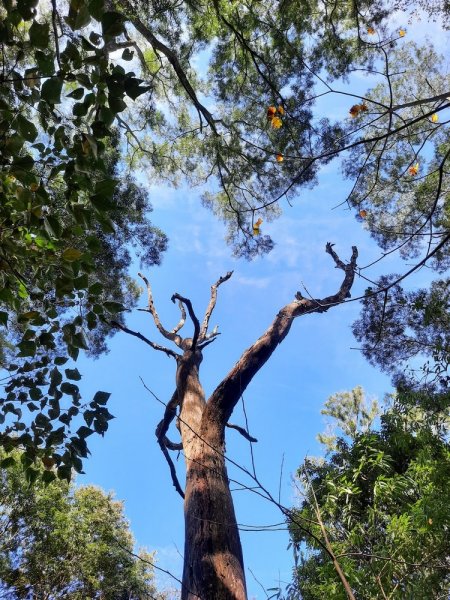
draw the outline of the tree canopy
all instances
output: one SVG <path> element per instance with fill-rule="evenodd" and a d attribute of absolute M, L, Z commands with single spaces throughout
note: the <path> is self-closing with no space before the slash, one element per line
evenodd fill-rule
<path fill-rule="evenodd" d="M 332 597 L 338 599 L 348 597 L 328 555 L 331 548 L 357 598 L 445 598 L 449 591 L 448 568 L 449 546 L 445 528 L 449 518 L 448 478 L 449 474 L 448 419 L 448 401 L 424 394 L 411 400 L 405 392 L 400 392 L 381 416 L 381 427 L 339 436 L 334 451 L 324 460 L 307 460 L 297 473 L 304 495 L 300 508 L 293 510 L 290 521 L 292 540 L 297 552 L 298 562 L 293 584 L 288 595 L 297 599 L 299 593 L 305 600 Z M 337 419 L 338 427 L 348 434 L 345 420 Z M 324 542 L 322 526 L 326 529 L 329 547 Z"/>
<path fill-rule="evenodd" d="M 1 526 L 0 549 L 0 594 L 9 600 L 33 597 L 44 599 L 69 598 L 73 600 L 92 598 L 140 600 L 162 598 L 155 588 L 153 566 L 155 557 L 142 549 L 138 555 L 134 555 L 134 540 L 123 512 L 123 504 L 96 487 L 88 486 L 75 487 L 64 481 L 56 480 L 47 485 L 38 480 L 30 487 L 20 465 L 21 454 L 14 452 L 14 465 L 0 471 L 0 520 Z"/>

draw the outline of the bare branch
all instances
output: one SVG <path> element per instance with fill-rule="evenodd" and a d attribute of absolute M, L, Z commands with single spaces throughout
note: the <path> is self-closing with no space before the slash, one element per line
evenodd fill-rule
<path fill-rule="evenodd" d="M 220 285 L 230 279 L 234 271 L 230 271 L 224 276 L 220 277 L 216 283 L 211 286 L 211 296 L 210 301 L 206 310 L 203 322 L 201 328 L 199 338 L 200 343 L 206 339 L 207 331 L 211 315 L 215 307 L 217 298 L 217 290 Z"/>
<path fill-rule="evenodd" d="M 171 333 L 176 333 L 184 326 L 186 318 L 186 312 L 183 304 L 180 300 L 178 304 L 179 305 L 181 316 L 179 323 L 175 326 Z"/>
<path fill-rule="evenodd" d="M 158 425 L 155 432 L 158 443 L 168 463 L 172 479 L 173 484 L 176 490 L 184 500 L 184 495 L 177 477 L 175 467 L 167 449 L 182 449 L 174 446 L 180 446 L 171 443 L 165 435 L 166 434 L 171 423 L 176 416 L 176 410 L 179 403 L 179 397 L 178 392 L 176 389 L 166 406 L 164 416 Z"/>
<path fill-rule="evenodd" d="M 185 497 L 178 480 L 176 472 L 175 467 L 166 447 L 163 440 L 158 440 L 159 445 L 168 463 L 172 479 L 173 484 L 176 490 L 183 499 Z"/>
<path fill-rule="evenodd" d="M 172 66 L 183 88 L 200 115 L 202 115 L 211 128 L 213 132 L 217 134 L 214 118 L 204 105 L 201 104 L 185 72 L 180 63 L 178 58 L 174 52 L 154 35 L 150 29 L 145 26 L 141 20 L 137 17 L 134 9 L 128 0 L 123 0 L 121 5 L 127 9 L 129 19 L 139 33 L 150 43 L 154 50 L 162 53 L 167 59 Z"/>
<path fill-rule="evenodd" d="M 171 332 L 165 329 L 161 323 L 159 316 L 154 305 L 151 288 L 150 284 L 148 280 L 143 274 L 139 272 L 138 275 L 145 283 L 147 288 L 148 304 L 148 309 L 140 309 L 146 312 L 150 312 L 153 318 L 155 324 L 158 330 L 165 338 L 170 340 L 174 342 L 177 346 L 181 346 L 182 340 L 180 336 L 176 334 L 176 332 Z"/>
<path fill-rule="evenodd" d="M 217 387 L 209 399 L 205 408 L 204 419 L 217 419 L 225 426 L 229 419 L 234 408 L 242 394 L 254 376 L 267 361 L 278 346 L 287 335 L 295 318 L 302 315 L 317 312 L 323 312 L 345 301 L 350 295 L 350 290 L 354 282 L 357 254 L 357 248 L 353 246 L 351 259 L 349 264 L 343 263 L 333 249 L 333 244 L 327 243 L 326 252 L 331 255 L 337 267 L 343 270 L 345 274 L 344 279 L 337 293 L 321 299 L 304 299 L 298 291 L 295 300 L 281 309 L 270 326 L 252 346 L 246 350 L 233 368 Z"/>
<path fill-rule="evenodd" d="M 169 356 L 174 358 L 177 360 L 181 357 L 177 353 L 172 350 L 151 341 L 139 332 L 134 331 L 115 321 L 111 321 L 110 325 L 118 328 L 127 333 L 140 339 L 153 348 L 153 349 L 161 351 L 165 353 Z"/>
<path fill-rule="evenodd" d="M 166 406 L 163 418 L 159 423 L 155 431 L 155 434 L 159 442 L 166 434 L 172 421 L 173 421 L 176 416 L 176 410 L 180 402 L 179 399 L 178 390 L 176 389 L 173 394 L 170 400 L 166 405 Z"/>
<path fill-rule="evenodd" d="M 251 442 L 257 442 L 258 440 L 252 436 L 243 428 L 237 425 L 229 423 L 226 423 L 226 427 L 231 428 L 236 430 L 246 439 Z"/>
<path fill-rule="evenodd" d="M 194 325 L 194 335 L 192 341 L 191 349 L 194 350 L 196 346 L 200 331 L 200 325 L 199 321 L 194 312 L 191 301 L 189 299 L 182 296 L 176 293 L 171 297 L 172 302 L 176 303 L 175 302 L 176 299 L 185 304 L 188 310 L 191 319 Z"/>

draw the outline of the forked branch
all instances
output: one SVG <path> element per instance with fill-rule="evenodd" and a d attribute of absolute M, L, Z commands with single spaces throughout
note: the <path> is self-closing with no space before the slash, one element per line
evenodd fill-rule
<path fill-rule="evenodd" d="M 199 338 L 199 344 L 207 338 L 207 332 L 210 318 L 215 307 L 217 299 L 217 290 L 220 285 L 230 279 L 234 271 L 230 271 L 224 276 L 219 278 L 217 282 L 211 286 L 211 296 L 210 301 L 206 310 L 205 314 L 201 328 Z"/>
<path fill-rule="evenodd" d="M 196 346 L 200 331 L 200 325 L 199 321 L 194 312 L 191 301 L 189 299 L 182 296 L 175 292 L 171 299 L 173 303 L 175 300 L 179 300 L 179 302 L 183 303 L 187 308 L 191 319 L 194 325 L 194 335 L 192 339 L 191 349 L 194 350 Z"/>
<path fill-rule="evenodd" d="M 169 331 L 164 328 L 160 320 L 153 301 L 152 292 L 150 284 L 148 280 L 142 273 L 138 273 L 139 277 L 143 280 L 147 288 L 148 308 L 139 310 L 146 312 L 150 312 L 153 318 L 155 324 L 158 330 L 165 338 L 170 340 L 174 342 L 177 346 L 181 346 L 182 338 L 176 333 L 181 327 L 184 323 L 180 326 L 180 322 L 177 326 L 174 331 Z M 183 318 L 183 310 L 182 312 L 182 320 Z"/>
<path fill-rule="evenodd" d="M 356 247 L 352 247 L 352 255 L 349 263 L 345 264 L 333 249 L 333 245 L 329 242 L 326 246 L 326 251 L 334 260 L 336 267 L 344 271 L 344 278 L 337 292 L 322 299 L 304 298 L 298 291 L 296 299 L 281 309 L 270 326 L 254 344 L 246 350 L 233 368 L 217 387 L 207 402 L 204 417 L 205 422 L 209 422 L 209 419 L 217 419 L 224 427 L 240 397 L 254 376 L 268 360 L 274 351 L 287 335 L 295 318 L 302 315 L 317 312 L 324 312 L 341 303 L 350 296 L 350 291 L 354 281 L 358 253 Z"/>

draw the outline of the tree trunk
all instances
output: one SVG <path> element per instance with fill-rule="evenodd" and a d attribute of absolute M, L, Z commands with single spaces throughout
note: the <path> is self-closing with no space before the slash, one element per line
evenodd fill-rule
<path fill-rule="evenodd" d="M 182 600 L 243 600 L 247 598 L 241 545 L 225 463 L 224 427 L 217 421 L 204 422 L 205 397 L 198 376 L 198 367 L 201 360 L 201 354 L 197 351 L 195 356 L 186 352 L 179 364 L 177 378 L 178 393 L 182 399 L 179 423 L 186 460 L 186 481 L 184 506 L 185 518 L 185 540 Z"/>

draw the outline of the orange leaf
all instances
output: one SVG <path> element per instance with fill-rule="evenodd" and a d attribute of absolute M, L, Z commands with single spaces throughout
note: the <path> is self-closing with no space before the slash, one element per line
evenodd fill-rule
<path fill-rule="evenodd" d="M 370 35 L 374 35 L 376 32 L 374 28 L 370 26 L 368 27 L 367 28 L 367 33 Z"/>
<path fill-rule="evenodd" d="M 276 161 L 280 163 L 281 162 L 283 162 L 284 158 L 283 154 L 279 153 L 276 156 Z"/>
<path fill-rule="evenodd" d="M 285 110 L 284 110 L 283 106 L 279 105 L 277 111 L 278 109 L 279 114 L 283 115 L 285 114 Z"/>
<path fill-rule="evenodd" d="M 359 212 L 360 217 L 364 219 L 365 218 L 367 217 L 367 211 L 363 209 L 362 208 Z"/>
<path fill-rule="evenodd" d="M 267 110 L 267 119 L 272 120 L 274 116 L 276 113 L 276 108 L 273 106 L 269 106 Z"/>
<path fill-rule="evenodd" d="M 413 165 L 409 167 L 408 172 L 411 176 L 416 176 L 419 170 L 419 164 L 418 162 Z"/>

